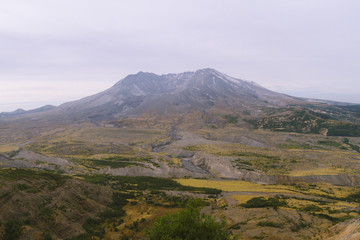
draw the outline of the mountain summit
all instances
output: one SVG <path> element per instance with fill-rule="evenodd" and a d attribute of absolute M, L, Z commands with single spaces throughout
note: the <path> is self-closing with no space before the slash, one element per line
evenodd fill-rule
<path fill-rule="evenodd" d="M 167 114 L 186 113 L 195 110 L 207 111 L 213 109 L 246 109 L 253 106 L 284 106 L 291 102 L 298 101 L 294 98 L 268 90 L 255 83 L 234 78 L 213 69 L 208 68 L 190 72 L 175 74 L 157 75 L 153 73 L 140 72 L 126 77 L 107 90 L 80 100 L 63 104 L 57 110 L 65 113 L 69 113 L 88 118 L 105 119 L 130 116 L 137 117 L 147 113 L 162 114 Z"/>

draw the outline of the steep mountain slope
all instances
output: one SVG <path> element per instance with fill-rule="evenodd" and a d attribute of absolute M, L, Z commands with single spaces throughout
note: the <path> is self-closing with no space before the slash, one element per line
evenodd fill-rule
<path fill-rule="evenodd" d="M 140 72 L 134 75 L 130 75 L 120 81 L 111 88 L 105 91 L 92 96 L 87 97 L 80 100 L 64 104 L 56 109 L 57 112 L 70 115 L 76 118 L 83 117 L 94 119 L 103 119 L 132 116 L 138 117 L 146 113 L 165 114 L 187 113 L 193 110 L 207 111 L 211 109 L 245 109 L 257 106 L 285 106 L 290 103 L 299 103 L 300 101 L 292 97 L 270 91 L 254 83 L 233 78 L 212 69 L 203 69 L 195 72 L 188 72 L 177 74 L 158 75 L 151 73 Z"/>
<path fill-rule="evenodd" d="M 211 119 L 215 115 L 226 115 L 235 113 L 250 116 L 247 120 L 259 119 L 273 113 L 277 114 L 279 108 L 281 113 L 290 107 L 299 107 L 324 114 L 336 120 L 343 120 L 359 124 L 359 106 L 328 101 L 314 100 L 293 97 L 266 89 L 253 82 L 245 81 L 228 76 L 210 68 L 196 71 L 177 74 L 158 75 L 151 73 L 140 72 L 126 77 L 107 90 L 79 100 L 63 104 L 58 107 L 48 106 L 28 111 L 21 110 L 11 113 L 0 113 L 0 120 L 13 118 L 44 122 L 78 122 L 89 121 L 96 122 L 129 118 L 159 119 L 164 118 L 173 119 L 172 124 L 192 113 L 197 113 L 196 119 Z"/>

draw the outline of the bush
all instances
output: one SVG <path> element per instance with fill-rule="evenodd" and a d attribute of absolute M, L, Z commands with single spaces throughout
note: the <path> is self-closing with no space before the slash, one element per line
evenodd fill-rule
<path fill-rule="evenodd" d="M 243 207 L 248 208 L 259 208 L 272 207 L 276 209 L 281 206 L 286 206 L 287 204 L 284 200 L 276 198 L 269 198 L 267 199 L 263 197 L 256 197 L 247 201 L 246 203 L 242 204 Z"/>
<path fill-rule="evenodd" d="M 103 227 L 100 225 L 104 222 L 99 218 L 95 219 L 90 218 L 86 220 L 86 221 L 83 225 L 84 230 L 89 234 L 85 234 L 82 236 L 78 236 L 80 239 L 84 238 L 86 239 L 91 237 L 92 235 L 100 237 L 103 237 L 104 233 L 105 232 Z"/>
<path fill-rule="evenodd" d="M 95 240 L 95 238 L 94 238 L 90 235 L 86 233 L 82 233 L 84 234 L 81 234 L 75 237 L 65 239 L 68 240 Z"/>
<path fill-rule="evenodd" d="M 257 225 L 259 226 L 266 227 L 281 228 L 283 227 L 283 224 L 278 222 L 270 221 L 260 221 L 262 222 L 258 222 Z"/>
<path fill-rule="evenodd" d="M 238 118 L 236 116 L 230 115 L 223 115 L 222 117 L 229 123 L 236 124 L 238 122 Z"/>
<path fill-rule="evenodd" d="M 343 200 L 352 202 L 356 202 L 359 203 L 360 201 L 360 191 L 358 191 L 349 195 L 345 198 L 343 198 Z"/>
<path fill-rule="evenodd" d="M 210 239 L 217 240 L 229 240 L 230 238 L 229 232 L 225 226 L 225 222 L 219 223 L 215 221 L 215 219 L 208 215 L 202 214 L 200 212 L 201 207 L 202 203 L 200 200 L 196 200 L 192 199 L 188 203 L 185 209 L 176 213 L 172 214 L 168 214 L 157 219 L 153 228 L 148 234 L 148 240 L 191 240 L 195 239 L 200 240 L 206 240 Z"/>
<path fill-rule="evenodd" d="M 44 240 L 52 240 L 53 239 L 51 235 L 48 233 L 43 233 L 43 237 L 42 235 L 43 239 Z"/>
<path fill-rule="evenodd" d="M 3 240 L 16 240 L 20 238 L 23 233 L 23 229 L 22 224 L 20 221 L 16 220 L 11 220 L 7 222 L 5 226 L 5 232 L 3 236 Z"/>
<path fill-rule="evenodd" d="M 307 205 L 301 208 L 302 211 L 311 212 L 321 212 L 323 209 L 315 205 Z"/>

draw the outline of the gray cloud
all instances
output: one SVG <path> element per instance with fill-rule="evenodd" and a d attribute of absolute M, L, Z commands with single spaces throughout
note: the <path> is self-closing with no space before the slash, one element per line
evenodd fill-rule
<path fill-rule="evenodd" d="M 102 86 L 107 87 L 128 74 L 140 71 L 148 71 L 157 73 L 180 72 L 206 67 L 212 67 L 236 77 L 254 81 L 273 90 L 310 97 L 319 97 L 326 96 L 335 100 L 344 100 L 360 103 L 360 84 L 358 80 L 360 73 L 360 31 L 358 24 L 360 17 L 357 12 L 360 6 L 360 2 L 355 0 L 318 0 L 314 1 L 262 0 L 195 1 L 183 0 L 124 1 L 108 0 L 102 1 L 36 0 L 30 1 L 22 0 L 10 1 L 4 0 L 0 4 L 0 84 L 10 86 L 19 81 L 30 91 L 44 97 L 36 99 L 36 104 L 26 104 L 29 108 L 48 103 L 61 103 L 96 91 Z M 17 92 L 10 87 L 3 87 L 0 91 L 1 111 L 22 107 L 16 99 Z M 47 89 L 41 92 L 36 87 L 43 81 L 47 82 Z M 4 96 L 11 92 L 14 97 L 10 102 Z M 94 86 L 93 90 L 84 91 L 82 86 Z M 79 84 L 75 92 L 71 83 L 75 81 Z M 35 101 L 28 93 L 27 102 Z M 57 92 L 55 100 L 49 92 Z M 23 103 L 24 97 L 18 96 Z M 61 91 L 65 92 L 61 98 Z"/>

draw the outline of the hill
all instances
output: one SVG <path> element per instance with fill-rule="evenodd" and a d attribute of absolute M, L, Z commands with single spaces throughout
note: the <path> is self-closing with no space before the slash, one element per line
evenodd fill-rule
<path fill-rule="evenodd" d="M 342 222 L 354 222 L 351 232 L 355 231 L 359 215 L 360 157 L 360 105 L 299 98 L 270 91 L 252 82 L 236 79 L 212 69 L 203 69 L 194 72 L 160 75 L 141 72 L 126 77 L 107 90 L 85 98 L 58 106 L 4 114 L 0 114 L 0 178 L 5 184 L 0 185 L 0 234 L 9 234 L 10 228 L 23 227 L 23 239 L 101 239 L 144 239 L 145 230 L 150 228 L 158 216 L 181 209 L 189 197 L 203 198 L 208 206 L 202 211 L 223 218 L 233 235 L 245 239 L 311 239 L 331 237 L 335 232 L 325 232 L 331 225 L 340 224 L 331 229 L 344 229 Z M 20 221 L 14 222 L 11 216 L 15 216 Z M 92 194 L 100 191 L 102 196 Z"/>

